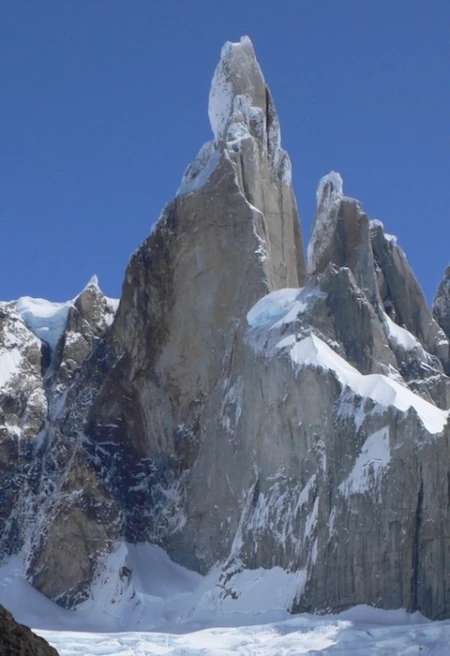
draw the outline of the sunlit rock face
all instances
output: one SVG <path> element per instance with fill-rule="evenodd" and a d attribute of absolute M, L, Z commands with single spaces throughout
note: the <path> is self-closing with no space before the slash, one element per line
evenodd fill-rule
<path fill-rule="evenodd" d="M 240 512 L 227 482 L 227 473 L 218 463 L 231 457 L 230 429 L 237 419 L 222 419 L 223 413 L 234 413 L 242 391 L 246 313 L 259 298 L 272 290 L 304 284 L 306 271 L 300 227 L 291 183 L 289 158 L 281 148 L 276 112 L 249 39 L 237 43 L 225 45 L 211 85 L 209 111 L 214 140 L 202 148 L 197 159 L 188 167 L 175 200 L 167 206 L 152 233 L 130 261 L 125 280 L 121 304 L 110 336 L 120 360 L 117 370 L 106 382 L 99 402 L 93 409 L 94 425 L 118 425 L 118 430 L 141 456 L 151 458 L 169 488 L 164 518 L 156 520 L 162 544 L 184 563 L 205 571 L 215 562 L 228 556 Z M 118 380 L 129 380 L 128 396 L 134 401 L 125 405 Z M 229 507 L 230 522 L 223 522 L 221 505 L 225 513 Z M 103 393 L 115 400 L 104 403 Z M 148 536 L 148 521 L 142 530 Z"/>
<path fill-rule="evenodd" d="M 95 278 L 73 302 L 37 312 L 35 300 L 1 305 L 2 351 L 9 368 L 1 400 L 4 442 L 2 464 L 5 480 L 3 554 L 24 550 L 30 579 L 38 589 L 67 607 L 87 598 L 104 556 L 117 541 L 152 542 L 164 547 L 175 561 L 204 573 L 217 563 L 222 567 L 218 595 L 234 596 L 233 579 L 242 569 L 279 566 L 298 575 L 298 591 L 293 610 L 326 611 L 363 603 L 388 608 L 416 609 L 433 618 L 450 616 L 450 598 L 444 574 L 450 563 L 446 542 L 449 522 L 448 413 L 449 404 L 447 287 L 442 282 L 432 314 L 401 248 L 379 221 L 369 219 L 360 202 L 344 195 L 342 177 L 334 171 L 319 181 L 317 207 L 306 264 L 288 156 L 282 148 L 277 113 L 249 38 L 225 45 L 210 90 L 209 114 L 213 136 L 186 170 L 178 191 L 127 266 L 120 305 L 104 297 Z"/>

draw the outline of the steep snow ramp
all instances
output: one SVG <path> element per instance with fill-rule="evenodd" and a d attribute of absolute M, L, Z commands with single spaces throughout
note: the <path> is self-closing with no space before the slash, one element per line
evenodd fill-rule
<path fill-rule="evenodd" d="M 333 371 L 341 383 L 363 398 L 370 398 L 382 407 L 392 406 L 403 412 L 407 412 L 411 407 L 415 410 L 427 430 L 432 434 L 441 433 L 447 423 L 449 412 L 440 409 L 420 397 L 390 378 L 381 374 L 363 375 L 334 351 L 323 341 L 312 334 L 297 343 L 294 336 L 287 337 L 278 343 L 279 348 L 288 348 L 293 364 L 299 368 L 307 366 L 325 370 Z"/>

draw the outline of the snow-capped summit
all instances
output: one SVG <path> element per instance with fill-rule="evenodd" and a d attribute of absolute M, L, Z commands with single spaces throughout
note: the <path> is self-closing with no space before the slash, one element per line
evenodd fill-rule
<path fill-rule="evenodd" d="M 258 139 L 267 149 L 274 160 L 279 158 L 281 141 L 278 117 L 254 51 L 253 44 L 247 35 L 236 43 L 228 42 L 223 46 L 220 60 L 213 77 L 209 97 L 209 117 L 216 147 L 225 144 L 231 145 L 250 134 Z"/>
<path fill-rule="evenodd" d="M 326 208 L 333 203 L 342 199 L 344 195 L 343 190 L 343 180 L 340 174 L 332 170 L 330 173 L 322 177 L 317 187 L 316 195 L 317 205 L 317 210 L 322 212 L 326 211 Z"/>
<path fill-rule="evenodd" d="M 288 155 L 281 147 L 281 135 L 277 113 L 271 95 L 257 60 L 250 38 L 244 35 L 238 43 L 227 42 L 222 48 L 221 57 L 214 74 L 211 85 L 208 112 L 214 139 L 203 145 L 196 159 L 190 164 L 185 173 L 178 194 L 191 193 L 205 184 L 223 156 L 234 161 L 238 153 L 245 158 L 251 158 L 251 167 L 265 175 L 264 168 L 268 168 L 271 175 L 287 185 L 291 183 L 291 165 Z M 235 172 L 238 178 L 243 175 L 242 166 Z M 244 175 L 249 176 L 247 170 Z"/>
<path fill-rule="evenodd" d="M 237 111 L 245 112 L 253 106 L 255 113 L 264 111 L 266 104 L 266 87 L 263 75 L 256 58 L 253 46 L 249 37 L 245 36 L 237 43 L 227 42 L 222 48 L 221 57 L 214 74 L 209 95 L 209 104 L 208 113 L 216 144 L 227 140 L 227 131 L 230 120 Z"/>

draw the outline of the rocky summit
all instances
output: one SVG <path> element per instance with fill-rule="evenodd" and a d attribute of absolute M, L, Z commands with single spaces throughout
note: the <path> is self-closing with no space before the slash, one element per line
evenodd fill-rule
<path fill-rule="evenodd" d="M 290 158 L 282 148 L 277 111 L 248 37 L 224 45 L 209 94 L 209 114 L 213 136 L 186 170 L 177 193 L 127 266 L 120 304 L 104 296 L 95 277 L 75 299 L 62 305 L 31 298 L 0 304 L 0 384 L 1 558 L 20 553 L 26 562 L 28 580 L 41 592 L 69 609 L 87 598 L 108 554 L 122 542 L 159 544 L 174 561 L 203 574 L 219 564 L 218 595 L 237 596 L 232 580 L 244 569 L 280 567 L 298 575 L 293 611 L 336 611 L 358 604 L 420 611 L 430 618 L 450 617 L 450 463 L 448 414 L 450 406 L 450 274 L 447 270 L 431 310 L 400 246 L 379 221 L 368 218 L 360 202 L 345 195 L 340 174 L 331 172 L 318 183 L 316 215 L 306 258 L 291 177 Z"/>

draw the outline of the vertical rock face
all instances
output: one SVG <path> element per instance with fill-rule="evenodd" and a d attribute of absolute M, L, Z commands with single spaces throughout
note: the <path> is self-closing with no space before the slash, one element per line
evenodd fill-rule
<path fill-rule="evenodd" d="M 423 293 L 411 269 L 403 252 L 397 244 L 395 239 L 385 235 L 381 223 L 374 223 L 372 233 L 372 245 L 375 259 L 381 274 L 381 287 L 384 291 L 383 300 L 385 307 L 397 323 L 404 326 L 421 341 L 427 350 L 445 362 L 448 358 L 448 343 L 443 332 L 434 319 L 428 307 Z"/>
<path fill-rule="evenodd" d="M 203 147 L 196 161 L 188 167 L 176 199 L 166 207 L 154 231 L 132 258 L 126 274 L 121 304 L 110 336 L 121 359 L 118 377 L 129 381 L 128 393 L 133 402 L 127 407 L 120 401 L 105 404 L 103 395 L 93 411 L 93 425 L 115 425 L 142 457 L 149 457 L 170 471 L 183 504 L 172 522 L 184 528 L 164 538 L 164 545 L 176 556 L 203 571 L 228 553 L 235 527 L 223 525 L 222 504 L 235 508 L 236 501 L 226 479 L 226 472 L 218 472 L 211 483 L 214 469 L 222 458 L 229 459 L 233 450 L 228 419 L 220 419 L 224 411 L 236 417 L 242 392 L 243 340 L 246 313 L 261 296 L 279 287 L 298 286 L 305 281 L 306 271 L 298 214 L 290 180 L 289 156 L 281 149 L 277 115 L 249 39 L 243 38 L 239 44 L 225 44 L 211 87 L 209 113 L 215 140 Z M 105 394 L 114 395 L 119 387 L 115 372 L 105 383 Z M 217 503 L 212 504 L 212 487 L 217 488 Z"/>
<path fill-rule="evenodd" d="M 214 140 L 204 145 L 197 158 L 188 168 L 183 178 L 179 194 L 190 193 L 201 187 L 215 166 L 225 171 L 231 166 L 234 181 L 254 215 L 253 220 L 255 237 L 258 241 L 256 248 L 262 261 L 267 284 L 272 288 L 302 284 L 306 276 L 306 268 L 296 203 L 291 184 L 291 165 L 288 155 L 281 147 L 281 137 L 277 113 L 269 89 L 266 85 L 249 37 L 243 37 L 239 43 L 226 43 L 222 50 L 221 59 L 214 74 L 209 97 L 209 114 Z M 223 194 L 223 190 L 217 189 L 218 198 Z"/>
<path fill-rule="evenodd" d="M 209 108 L 214 140 L 204 146 L 185 174 L 176 199 L 166 207 L 153 232 L 132 257 L 126 273 L 121 302 L 115 320 L 105 339 L 101 340 L 109 307 L 97 293 L 94 280 L 67 311 L 65 332 L 56 343 L 48 379 L 53 391 L 48 397 L 51 417 L 46 428 L 35 494 L 40 494 L 40 510 L 29 539 L 29 578 L 42 592 L 68 606 L 85 597 L 98 558 L 119 538 L 131 540 L 155 539 L 203 571 L 219 556 L 224 557 L 232 540 L 232 526 L 208 554 L 211 530 L 205 517 L 199 522 L 200 512 L 194 499 L 206 491 L 190 474 L 194 464 L 202 461 L 205 442 L 220 439 L 214 425 L 222 410 L 224 394 L 231 398 L 239 386 L 246 312 L 261 296 L 279 287 L 301 285 L 307 276 L 296 204 L 291 185 L 289 156 L 281 149 L 277 114 L 248 38 L 225 46 L 212 83 Z M 181 532 L 176 530 L 183 522 L 186 528 Z"/>
<path fill-rule="evenodd" d="M 338 173 L 332 172 L 321 180 L 317 190 L 317 210 L 313 226 L 311 239 L 308 247 L 309 269 L 311 274 L 321 273 L 331 261 L 338 266 L 346 266 L 350 268 L 359 286 L 372 302 L 377 297 L 373 255 L 370 240 L 370 230 L 368 217 L 362 210 L 361 204 L 354 199 L 344 196 L 342 178 Z"/>
<path fill-rule="evenodd" d="M 432 309 L 434 318 L 443 330 L 448 338 L 450 338 L 450 266 L 445 269 L 443 280 L 440 283 L 435 297 L 433 303 Z"/>
<path fill-rule="evenodd" d="M 336 610 L 360 603 L 419 610 L 431 617 L 450 617 L 450 593 L 443 573 L 448 569 L 449 477 L 449 411 L 447 277 L 435 297 L 434 319 L 403 252 L 379 221 L 370 220 L 359 201 L 344 196 L 342 178 L 334 171 L 320 181 L 307 272 L 287 153 L 281 148 L 277 113 L 248 37 L 225 45 L 210 88 L 209 113 L 214 139 L 203 146 L 184 174 L 177 196 L 164 210 L 153 231 L 129 260 L 119 308 L 102 295 L 94 279 L 72 303 L 53 309 L 52 322 L 38 322 L 29 302 L 0 306 L 2 375 L 1 420 L 4 531 L 1 544 L 4 555 L 23 549 L 28 559 L 28 576 L 36 587 L 66 607 L 85 599 L 102 557 L 117 540 L 156 542 L 181 564 L 205 572 L 217 562 L 223 566 L 219 585 L 223 595 L 233 595 L 233 576 L 243 568 L 280 566 L 300 574 L 295 610 Z"/>
<path fill-rule="evenodd" d="M 308 251 L 311 276 L 299 294 L 273 294 L 260 301 L 248 314 L 248 377 L 243 386 L 251 398 L 244 401 L 243 408 L 252 410 L 239 441 L 253 445 L 253 485 L 245 503 L 234 555 L 224 572 L 230 588 L 235 567 L 279 564 L 303 570 L 306 581 L 297 601 L 297 610 L 340 608 L 368 601 L 386 608 L 399 607 L 418 609 L 432 617 L 449 615 L 450 597 L 442 573 L 446 567 L 446 531 L 450 508 L 444 492 L 448 469 L 448 412 L 437 407 L 449 408 L 448 379 L 443 371 L 449 343 L 433 319 L 403 253 L 379 222 L 370 222 L 358 202 L 344 197 L 341 178 L 333 172 L 319 183 L 317 214 Z"/>

